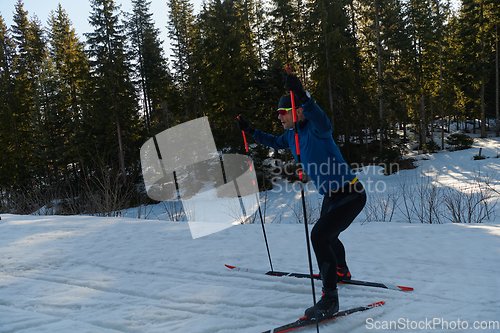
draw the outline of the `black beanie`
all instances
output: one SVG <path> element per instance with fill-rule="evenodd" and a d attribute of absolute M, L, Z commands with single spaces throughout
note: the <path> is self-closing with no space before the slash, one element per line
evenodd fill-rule
<path fill-rule="evenodd" d="M 286 108 L 290 108 L 292 107 L 291 100 L 291 95 L 289 94 L 282 96 L 280 100 L 278 105 L 278 109 Z M 298 108 L 302 106 L 302 105 L 296 96 L 294 94 L 295 106 L 297 108 Z"/>

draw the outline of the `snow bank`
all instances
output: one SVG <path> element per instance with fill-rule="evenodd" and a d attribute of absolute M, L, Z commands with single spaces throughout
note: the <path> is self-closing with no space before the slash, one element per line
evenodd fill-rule
<path fill-rule="evenodd" d="M 270 277 L 229 271 L 224 267 L 225 263 L 260 269 L 269 267 L 260 225 L 239 225 L 193 241 L 187 223 L 122 218 L 68 217 L 42 217 L 3 215 L 0 226 L 0 332 L 259 332 L 295 319 L 312 303 L 310 281 L 302 279 Z M 409 323 L 435 319 L 466 322 L 498 321 L 500 317 L 500 267 L 497 262 L 500 251 L 500 223 L 473 225 L 444 224 L 440 225 L 389 223 L 354 223 L 341 237 L 346 246 L 348 263 L 355 278 L 385 282 L 414 287 L 415 291 L 410 293 L 356 286 L 339 286 L 341 309 L 384 300 L 388 303 L 382 307 L 342 319 L 322 327 L 321 331 L 367 332 L 370 326 L 403 320 Z M 308 271 L 303 225 L 285 224 L 266 225 L 274 269 L 301 272 Z"/>

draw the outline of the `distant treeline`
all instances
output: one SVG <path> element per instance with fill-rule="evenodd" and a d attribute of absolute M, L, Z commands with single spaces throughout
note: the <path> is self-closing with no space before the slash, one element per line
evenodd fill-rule
<path fill-rule="evenodd" d="M 139 151 L 142 144 L 153 135 L 182 122 L 204 116 L 208 116 L 218 149 L 243 153 L 242 133 L 237 130 L 235 119 L 241 113 L 254 127 L 276 134 L 281 133 L 275 110 L 280 96 L 285 93 L 283 69 L 289 64 L 334 124 L 334 136 L 349 161 L 359 163 L 376 158 L 390 160 L 396 145 L 409 139 L 408 127 L 424 150 L 435 126 L 446 128 L 451 120 L 481 119 L 479 130 L 486 136 L 486 118 L 498 118 L 498 24 L 500 16 L 500 2 L 492 0 L 464 0 L 458 13 L 451 10 L 449 1 L 429 0 L 269 0 L 206 0 L 196 16 L 189 0 L 167 0 L 169 14 L 167 22 L 153 22 L 149 0 L 132 0 L 132 13 L 122 13 L 114 0 L 92 0 L 89 21 L 94 30 L 79 39 L 66 12 L 60 5 L 52 11 L 45 26 L 18 0 L 14 8 L 13 26 L 8 27 L 0 14 L 0 188 L 3 210 L 17 210 L 8 205 L 17 194 L 24 198 L 35 193 L 50 200 L 89 197 L 105 191 L 126 194 L 127 199 L 115 199 L 115 206 L 138 204 L 137 193 L 142 193 Z M 156 25 L 167 26 L 171 45 L 164 45 Z M 74 211 L 91 210 L 86 203 Z M 172 55 L 167 59 L 164 50 L 170 46 Z"/>

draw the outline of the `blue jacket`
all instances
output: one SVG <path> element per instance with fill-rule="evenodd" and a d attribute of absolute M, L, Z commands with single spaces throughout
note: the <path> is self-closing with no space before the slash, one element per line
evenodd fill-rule
<path fill-rule="evenodd" d="M 320 194 L 324 195 L 345 185 L 353 181 L 357 177 L 343 158 L 339 149 L 332 137 L 333 127 L 327 117 L 312 98 L 302 106 L 306 120 L 298 122 L 299 144 L 301 162 L 305 171 L 314 183 Z M 259 130 L 255 130 L 253 137 L 261 144 L 277 149 L 283 149 L 290 148 L 297 161 L 297 156 L 295 140 L 295 134 L 293 129 L 288 129 L 283 135 L 279 136 L 268 134 Z"/>

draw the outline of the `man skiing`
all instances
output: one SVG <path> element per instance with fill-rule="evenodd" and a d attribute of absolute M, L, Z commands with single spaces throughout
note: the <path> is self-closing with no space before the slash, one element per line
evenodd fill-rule
<path fill-rule="evenodd" d="M 363 187 L 352 170 L 343 158 L 338 147 L 332 137 L 333 128 L 329 119 L 316 103 L 314 99 L 309 97 L 298 78 L 291 74 L 285 75 L 286 89 L 293 92 L 296 105 L 302 105 L 296 109 L 298 125 L 299 145 L 302 166 L 315 185 L 319 193 L 324 195 L 320 217 L 313 228 L 311 234 L 311 240 L 318 264 L 323 285 L 323 292 L 322 297 L 316 305 L 316 314 L 313 306 L 305 311 L 305 316 L 309 318 L 319 318 L 333 314 L 339 311 L 339 304 L 337 286 L 337 281 L 350 280 L 351 275 L 346 263 L 344 246 L 339 239 L 339 234 L 347 228 L 362 210 L 366 202 L 366 194 Z M 261 144 L 277 149 L 283 149 L 290 148 L 296 160 L 297 156 L 293 127 L 294 123 L 292 111 L 291 94 L 281 97 L 278 106 L 278 118 L 286 132 L 280 136 L 274 136 L 253 128 L 242 117 L 238 118 L 238 128 L 252 136 Z"/>

